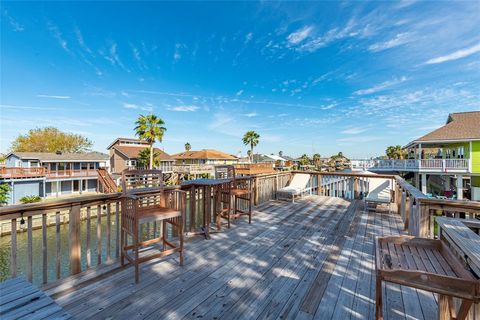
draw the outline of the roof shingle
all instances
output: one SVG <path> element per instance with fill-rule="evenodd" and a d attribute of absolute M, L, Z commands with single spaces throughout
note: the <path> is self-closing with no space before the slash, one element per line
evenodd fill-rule
<path fill-rule="evenodd" d="M 471 112 L 453 113 L 449 115 L 447 122 L 445 125 L 413 141 L 415 142 L 441 141 L 456 140 L 480 140 L 480 110 Z"/>
<path fill-rule="evenodd" d="M 139 157 L 138 156 L 139 152 L 146 148 L 145 146 L 132 146 L 118 145 L 114 145 L 113 148 L 126 156 L 131 159 L 135 159 Z M 158 154 L 161 161 L 172 161 L 175 159 L 174 158 L 162 150 L 157 148 L 154 148 L 155 152 Z"/>
<path fill-rule="evenodd" d="M 233 160 L 237 159 L 235 156 L 219 151 L 211 149 L 202 149 L 204 150 L 194 151 L 187 151 L 179 153 L 172 155 L 173 158 L 182 160 L 183 159 L 214 159 L 229 160 Z"/>

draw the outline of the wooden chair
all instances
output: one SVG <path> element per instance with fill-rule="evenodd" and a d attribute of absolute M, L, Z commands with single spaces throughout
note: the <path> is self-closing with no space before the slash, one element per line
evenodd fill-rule
<path fill-rule="evenodd" d="M 139 283 L 139 264 L 146 261 L 178 252 L 180 256 L 180 265 L 183 265 L 184 255 L 184 232 L 185 210 L 185 192 L 180 190 L 168 190 L 168 194 L 164 191 L 163 176 L 161 170 L 124 170 L 122 173 L 122 186 L 123 194 L 121 198 L 121 264 L 123 267 L 125 258 L 135 266 L 135 282 Z M 161 221 L 162 230 L 157 237 L 143 241 L 139 230 L 141 225 L 145 223 Z M 159 252 L 140 255 L 140 248 L 147 246 L 151 246 L 158 242 L 162 242 L 163 246 Z M 178 233 L 178 244 L 175 244 L 167 239 L 167 223 L 172 226 L 172 233 Z M 132 242 L 129 244 L 129 235 Z"/>
<path fill-rule="evenodd" d="M 220 210 L 217 214 L 217 227 L 221 228 L 221 218 L 226 219 L 228 228 L 230 228 L 231 218 L 236 219 L 244 215 L 248 215 L 249 219 L 249 224 L 251 223 L 252 213 L 252 206 L 253 196 L 251 179 L 236 179 L 235 170 L 234 166 L 230 165 L 223 166 L 215 166 L 215 179 L 231 179 L 231 183 L 223 184 L 218 191 L 219 193 Z M 246 211 L 238 208 L 238 199 L 248 201 L 248 210 Z M 233 208 L 232 205 L 232 199 L 233 201 Z"/>

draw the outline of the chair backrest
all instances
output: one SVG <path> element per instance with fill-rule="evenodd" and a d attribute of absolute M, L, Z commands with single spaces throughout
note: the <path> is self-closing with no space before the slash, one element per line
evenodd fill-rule
<path fill-rule="evenodd" d="M 232 165 L 221 165 L 219 166 L 215 166 L 215 179 L 231 179 L 235 180 L 235 167 Z"/>
<path fill-rule="evenodd" d="M 310 180 L 310 174 L 309 174 L 297 173 L 293 175 L 292 179 L 289 184 L 290 187 L 293 187 L 302 189 L 306 189 Z"/>
<path fill-rule="evenodd" d="M 127 170 L 122 171 L 122 191 L 125 193 L 135 190 L 142 189 L 163 189 L 164 185 L 163 180 L 163 175 L 161 170 Z"/>

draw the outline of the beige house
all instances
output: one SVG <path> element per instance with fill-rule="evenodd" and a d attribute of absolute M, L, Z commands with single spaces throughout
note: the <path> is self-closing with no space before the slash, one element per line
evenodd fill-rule
<path fill-rule="evenodd" d="M 213 165 L 230 164 L 234 164 L 238 163 L 239 159 L 232 155 L 219 151 L 211 149 L 205 149 L 197 151 L 187 151 L 179 153 L 172 155 L 175 160 L 175 165 Z"/>
<path fill-rule="evenodd" d="M 111 172 L 115 174 L 119 174 L 126 169 L 131 169 L 142 168 L 142 165 L 139 160 L 139 153 L 146 148 L 150 148 L 148 142 L 139 139 L 123 138 L 118 138 L 108 146 L 110 161 Z M 154 147 L 155 153 L 157 153 L 160 160 L 160 165 L 157 169 L 161 169 L 165 173 L 171 173 L 174 162 L 173 158 L 162 150 Z"/>

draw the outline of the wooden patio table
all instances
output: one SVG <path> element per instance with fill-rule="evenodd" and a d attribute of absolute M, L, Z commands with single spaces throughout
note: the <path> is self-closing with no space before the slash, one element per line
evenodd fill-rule
<path fill-rule="evenodd" d="M 443 241 L 409 236 L 376 237 L 376 319 L 382 319 L 382 280 L 439 294 L 438 319 L 465 319 L 473 303 L 478 303 L 480 299 L 480 283 L 463 265 Z M 458 312 L 454 311 L 453 297 L 460 299 L 462 302 Z"/>
<path fill-rule="evenodd" d="M 211 202 L 212 194 L 214 199 L 213 206 L 213 210 L 215 215 L 217 214 L 219 197 L 219 191 L 221 186 L 232 183 L 232 179 L 198 179 L 181 182 L 181 186 L 189 190 L 190 194 L 190 228 L 189 233 L 196 235 L 203 235 L 206 239 L 210 239 L 211 206 Z M 195 223 L 196 199 L 195 195 L 196 189 L 201 189 L 203 194 L 203 223 L 200 231 L 195 231 Z"/>

